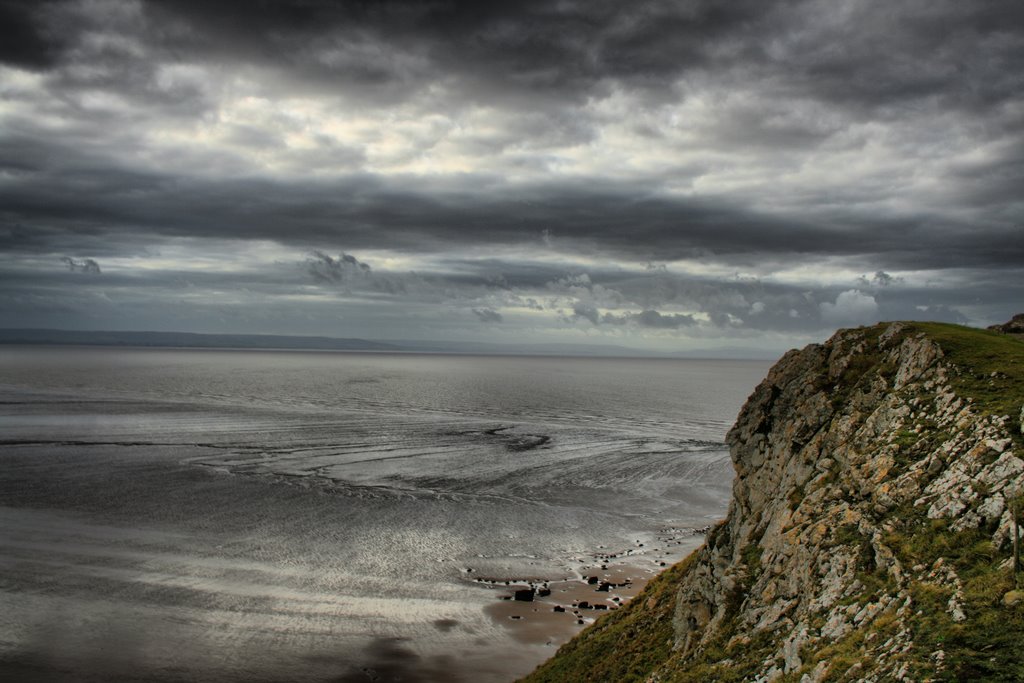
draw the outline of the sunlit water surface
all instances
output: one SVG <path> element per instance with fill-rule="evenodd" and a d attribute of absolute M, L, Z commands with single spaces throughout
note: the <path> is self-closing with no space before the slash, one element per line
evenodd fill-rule
<path fill-rule="evenodd" d="M 589 359 L 295 352 L 0 347 L 0 670 L 23 680 L 384 681 L 506 681 L 553 653 L 554 646 L 516 644 L 483 610 L 495 595 L 468 579 L 467 568 L 494 576 L 564 575 L 580 553 L 632 544 L 667 527 L 702 527 L 723 515 L 732 473 L 722 441 L 742 402 L 768 369 L 764 362 Z"/>

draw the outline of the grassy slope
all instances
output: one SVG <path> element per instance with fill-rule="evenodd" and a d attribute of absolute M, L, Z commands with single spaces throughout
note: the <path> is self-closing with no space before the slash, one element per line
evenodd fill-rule
<path fill-rule="evenodd" d="M 973 399 L 975 407 L 984 414 L 1007 415 L 1013 420 L 1019 419 L 1024 401 L 1024 341 L 1018 338 L 986 330 L 979 330 L 950 324 L 936 323 L 913 323 L 910 328 L 924 332 L 942 347 L 947 359 L 961 372 L 950 380 L 959 394 Z M 1020 428 L 1010 430 L 1019 438 Z M 1018 439 L 1016 444 L 1019 448 L 1024 442 Z"/>
<path fill-rule="evenodd" d="M 918 584 L 914 597 L 919 609 L 909 621 L 919 647 L 904 655 L 918 675 L 934 676 L 938 680 L 1024 680 L 1024 604 L 1014 608 L 1002 607 L 1001 596 L 1014 585 L 1011 573 L 997 568 L 1007 553 L 993 548 L 984 531 L 950 532 L 943 523 L 925 519 L 919 510 L 904 510 L 899 526 L 887 540 L 905 566 L 931 563 L 942 556 L 954 564 L 965 583 L 967 624 L 954 624 L 945 608 L 950 594 Z M 749 678 L 772 644 L 757 640 L 725 646 L 730 631 L 699 655 L 682 662 L 671 652 L 675 588 L 695 559 L 693 555 L 655 578 L 639 596 L 622 609 L 604 616 L 559 650 L 556 655 L 524 680 L 528 683 L 617 682 L 641 681 L 668 661 L 673 681 L 742 680 Z M 950 378 L 959 394 L 970 397 L 979 412 L 1018 418 L 1024 399 L 1024 341 L 997 333 L 941 323 L 911 323 L 906 334 L 925 333 L 939 345 L 960 374 Z M 879 636 L 890 636 L 902 626 L 890 615 L 882 615 L 869 630 L 857 631 L 822 651 L 804 653 L 805 668 L 785 679 L 795 681 L 825 658 L 834 663 L 832 680 L 842 680 L 841 672 L 856 662 L 865 639 L 873 631 Z M 946 651 L 946 670 L 937 675 L 928 665 L 920 665 L 938 648 Z M 878 590 L 884 588 L 884 578 L 864 574 L 865 584 Z M 880 334 L 882 325 L 868 330 L 871 337 Z M 1016 428 L 1016 447 L 1024 443 Z"/>

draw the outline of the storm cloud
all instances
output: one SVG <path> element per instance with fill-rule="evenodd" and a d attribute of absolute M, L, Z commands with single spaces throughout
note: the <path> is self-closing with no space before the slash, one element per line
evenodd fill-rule
<path fill-rule="evenodd" d="M 248 3 L 124 0 L 0 1 L 0 311 L 9 326 L 163 327 L 192 331 L 298 332 L 371 337 L 457 339 L 498 333 L 528 341 L 601 340 L 668 349 L 719 339 L 786 346 L 822 336 L 834 327 L 905 316 L 985 324 L 1009 319 L 1024 298 L 1024 8 L 1017 3 L 853 0 L 838 5 L 824 0 L 639 2 Z"/>

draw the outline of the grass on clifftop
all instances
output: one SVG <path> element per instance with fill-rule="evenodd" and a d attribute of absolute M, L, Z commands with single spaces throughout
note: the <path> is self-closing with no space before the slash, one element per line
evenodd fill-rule
<path fill-rule="evenodd" d="M 915 323 L 909 324 L 910 329 L 923 332 L 941 347 L 948 360 L 960 370 L 960 374 L 949 379 L 959 394 L 973 398 L 976 407 L 987 413 L 997 415 L 1008 415 L 1015 420 L 1019 418 L 1024 400 L 1024 341 L 1011 336 L 991 331 L 941 323 Z M 1012 432 L 1019 433 L 1019 428 Z"/>

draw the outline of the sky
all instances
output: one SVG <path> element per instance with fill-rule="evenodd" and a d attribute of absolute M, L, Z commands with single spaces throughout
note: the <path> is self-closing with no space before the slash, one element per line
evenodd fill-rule
<path fill-rule="evenodd" d="M 984 327 L 1024 310 L 1024 4 L 1016 0 L 696 0 L 623 2 L 598 0 L 276 2 L 0 0 L 0 327 L 292 334 L 382 339 L 608 344 L 663 351 L 714 348 L 783 349 L 826 338 L 837 328 L 897 319 L 943 320 Z"/>

